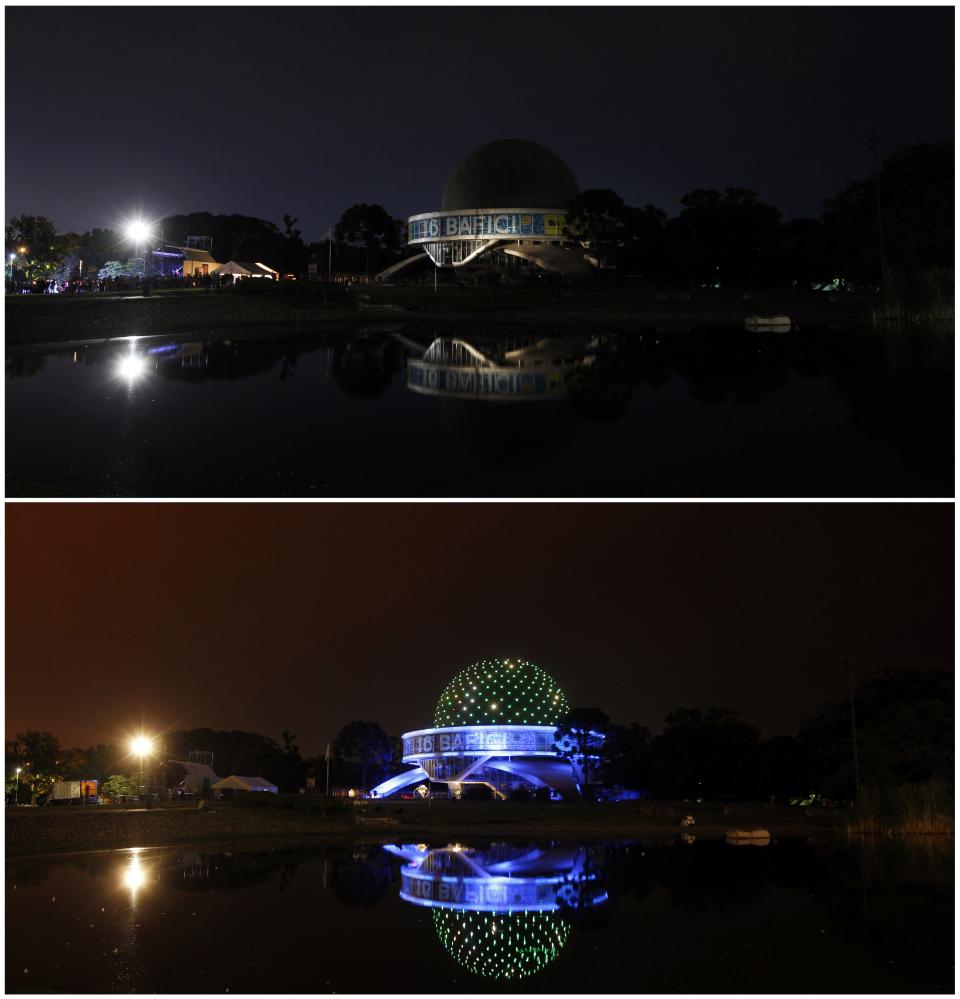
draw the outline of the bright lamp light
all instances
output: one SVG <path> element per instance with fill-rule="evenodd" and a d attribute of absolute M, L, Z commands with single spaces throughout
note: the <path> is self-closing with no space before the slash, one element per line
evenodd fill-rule
<path fill-rule="evenodd" d="M 140 219 L 136 219 L 128 223 L 125 230 L 128 238 L 136 243 L 142 243 L 150 237 L 150 228 L 147 223 Z"/>
<path fill-rule="evenodd" d="M 136 755 L 141 756 L 148 755 L 153 748 L 152 740 L 144 736 L 137 736 L 132 739 L 130 745 L 132 750 Z"/>

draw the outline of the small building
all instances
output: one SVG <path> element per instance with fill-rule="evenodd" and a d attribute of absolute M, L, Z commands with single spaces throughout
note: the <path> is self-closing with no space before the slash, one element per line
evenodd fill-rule
<path fill-rule="evenodd" d="M 208 250 L 189 247 L 182 247 L 177 249 L 182 255 L 182 265 L 181 276 L 188 277 L 207 276 L 219 271 L 221 265 L 216 261 Z"/>
<path fill-rule="evenodd" d="M 216 792 L 218 796 L 223 796 L 223 792 L 263 792 L 278 793 L 278 787 L 261 777 L 251 777 L 235 775 L 231 775 L 212 785 L 212 790 Z"/>
<path fill-rule="evenodd" d="M 163 243 L 155 250 L 150 250 L 145 265 L 145 271 L 153 276 L 193 278 L 207 276 L 219 272 L 221 265 L 215 259 L 208 248 L 191 246 L 181 247 Z"/>
<path fill-rule="evenodd" d="M 232 276 L 234 284 L 238 279 L 255 278 L 265 278 L 279 281 L 280 273 L 261 262 L 249 262 L 232 260 L 218 267 L 217 273 L 218 277 Z"/>

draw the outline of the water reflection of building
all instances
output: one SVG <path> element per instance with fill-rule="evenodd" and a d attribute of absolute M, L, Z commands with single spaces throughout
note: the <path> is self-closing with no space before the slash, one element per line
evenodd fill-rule
<path fill-rule="evenodd" d="M 589 898 L 589 906 L 602 906 L 608 901 L 605 890 L 581 891 L 584 884 L 598 884 L 598 874 L 584 846 L 570 846 L 541 848 L 512 844 L 495 844 L 481 850 L 453 844 L 436 850 L 423 846 L 386 846 L 386 850 L 403 859 L 400 896 L 406 902 L 432 909 L 435 931 L 448 954 L 474 975 L 508 982 L 536 974 L 558 957 L 570 934 L 570 922 L 567 918 L 571 889 L 578 898 Z"/>
<path fill-rule="evenodd" d="M 581 792 L 583 775 L 577 763 L 558 757 L 555 735 L 559 723 L 568 711 L 566 696 L 553 677 L 537 665 L 521 659 L 486 659 L 458 672 L 443 689 L 434 714 L 435 727 L 408 732 L 403 735 L 403 763 L 414 764 L 413 769 L 391 778 L 370 791 L 372 797 L 385 797 L 412 786 L 429 788 L 431 783 L 442 784 L 451 796 L 460 797 L 468 785 L 486 785 L 498 798 L 520 789 L 576 798 Z"/>
<path fill-rule="evenodd" d="M 422 394 L 448 398 L 508 401 L 558 400 L 566 397 L 567 376 L 571 368 L 592 362 L 592 348 L 596 345 L 585 337 L 544 338 L 539 337 L 496 338 L 467 340 L 455 337 L 437 337 L 427 348 L 421 358 L 408 358 L 406 365 L 406 383 L 409 390 Z"/>

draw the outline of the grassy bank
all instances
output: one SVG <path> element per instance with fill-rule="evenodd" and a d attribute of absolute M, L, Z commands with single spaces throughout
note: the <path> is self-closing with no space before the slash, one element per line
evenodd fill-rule
<path fill-rule="evenodd" d="M 741 325 L 747 315 L 787 313 L 798 325 L 853 321 L 863 318 L 858 302 L 831 303 L 823 296 L 780 296 L 745 300 L 740 296 L 705 295 L 663 301 L 633 288 L 591 289 L 577 292 L 572 299 L 561 299 L 544 288 L 442 288 L 436 294 L 428 287 L 362 287 L 353 293 L 335 292 L 336 298 L 325 304 L 319 286 L 289 285 L 254 294 L 249 292 L 188 290 L 155 292 L 151 295 L 7 296 L 5 306 L 6 342 L 27 343 L 63 342 L 128 335 L 188 334 L 200 337 L 257 328 L 265 332 L 322 331 L 390 322 L 432 322 L 487 327 L 493 318 L 501 326 L 564 328 L 623 329 L 643 324 Z"/>
<path fill-rule="evenodd" d="M 444 841 L 474 837 L 516 839 L 561 839 L 664 838 L 680 834 L 680 817 L 692 814 L 696 825 L 682 830 L 703 837 L 722 837 L 729 829 L 763 825 L 775 838 L 819 835 L 833 831 L 836 819 L 829 813 L 804 814 L 802 810 L 756 805 L 729 806 L 642 802 L 596 805 L 581 803 L 454 802 L 402 802 L 355 806 L 337 803 L 331 809 L 320 799 L 305 805 L 276 801 L 277 807 L 244 807 L 230 803 L 217 803 L 211 810 L 201 811 L 194 806 L 176 805 L 146 809 L 55 807 L 8 810 L 6 820 L 7 856 L 206 842 L 270 841 L 298 845 L 326 839 L 371 838 L 381 841 L 415 840 Z"/>
<path fill-rule="evenodd" d="M 844 827 L 847 833 L 886 836 L 909 835 L 954 835 L 954 792 L 952 786 L 940 781 L 931 781 L 924 784 L 892 787 L 864 786 L 859 793 L 853 812 L 844 819 Z"/>

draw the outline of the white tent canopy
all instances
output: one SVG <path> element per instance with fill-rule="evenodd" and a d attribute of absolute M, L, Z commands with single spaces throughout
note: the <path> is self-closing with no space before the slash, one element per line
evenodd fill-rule
<path fill-rule="evenodd" d="M 257 277 L 266 278 L 275 280 L 279 279 L 279 272 L 260 262 L 252 262 L 231 260 L 217 268 L 216 272 L 217 276 L 233 276 L 235 282 L 239 278 Z"/>
<path fill-rule="evenodd" d="M 198 792 L 203 789 L 205 779 L 208 783 L 207 787 L 213 787 L 221 778 L 208 765 L 184 761 L 170 761 L 183 767 L 186 773 L 184 779 L 181 783 L 185 791 Z"/>
<path fill-rule="evenodd" d="M 230 790 L 251 791 L 265 791 L 275 793 L 279 792 L 277 786 L 260 777 L 252 777 L 231 775 L 212 785 L 212 789 L 216 791 Z"/>

